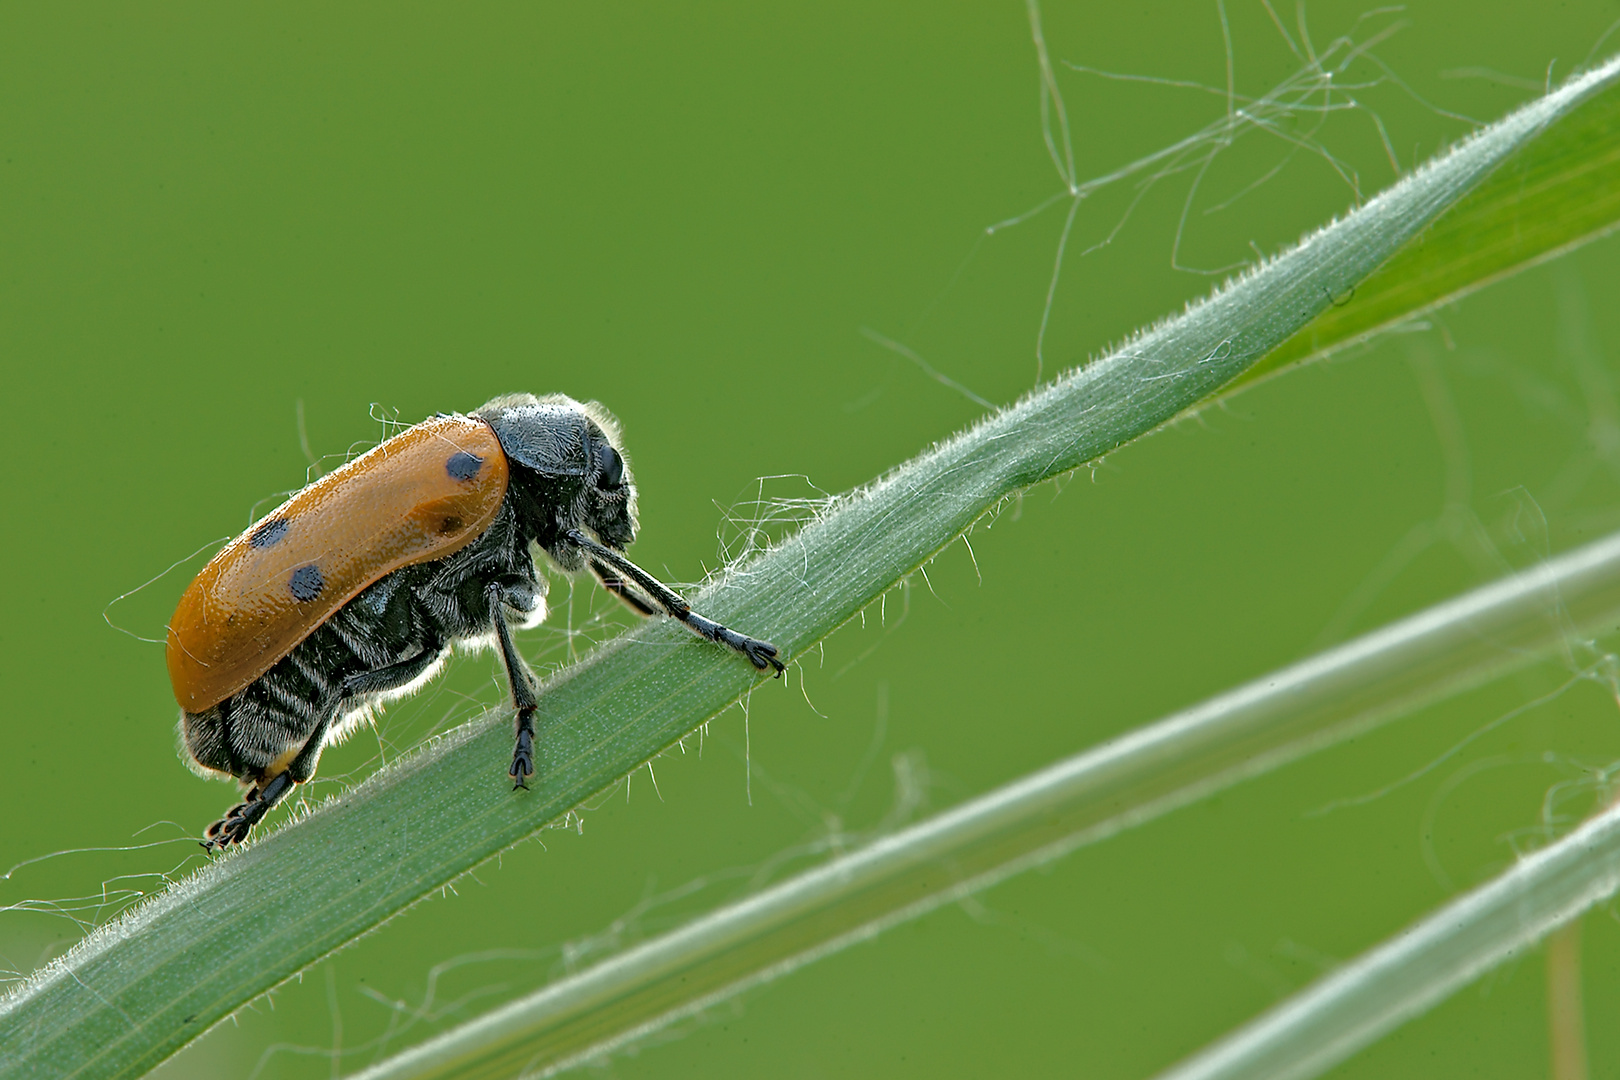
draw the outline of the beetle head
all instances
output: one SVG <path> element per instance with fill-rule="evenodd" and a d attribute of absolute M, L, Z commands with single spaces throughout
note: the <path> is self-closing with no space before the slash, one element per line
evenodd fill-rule
<path fill-rule="evenodd" d="M 571 527 L 589 529 L 607 546 L 623 550 L 636 536 L 636 494 L 630 470 L 619 446 L 617 423 L 597 402 L 581 403 L 561 394 L 542 397 L 522 394 L 498 397 L 471 414 L 489 424 L 498 437 L 511 469 L 511 486 L 519 513 L 534 532 L 535 539 L 562 568 L 576 571 L 584 566 L 579 550 L 561 539 Z"/>

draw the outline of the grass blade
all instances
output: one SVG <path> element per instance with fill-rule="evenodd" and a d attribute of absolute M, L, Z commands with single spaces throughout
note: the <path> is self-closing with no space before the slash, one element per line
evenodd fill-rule
<path fill-rule="evenodd" d="M 665 622 L 629 634 L 547 682 L 541 709 L 546 760 L 532 792 L 515 797 L 501 780 L 511 737 L 505 717 L 488 716 L 386 768 L 309 816 L 199 871 L 92 935 L 0 1000 L 0 1077 L 137 1077 L 234 1010 L 569 810 L 675 741 L 757 685 L 750 668 Z M 799 653 L 852 617 L 1011 494 L 1086 463 L 1157 427 L 1230 383 L 1351 290 L 1509 158 L 1596 97 L 1611 98 L 1618 68 L 1612 62 L 1491 125 L 1335 224 L 1174 319 L 1155 327 L 1089 367 L 1068 374 L 833 505 L 800 534 L 710 583 L 698 598 L 705 611 Z M 1592 153 L 1613 146 L 1611 130 Z"/>
<path fill-rule="evenodd" d="M 1612 624 L 1620 612 L 1620 534 L 1555 559 L 1529 573 L 1481 588 L 1008 784 L 848 855 L 844 855 L 476 1018 L 359 1073 L 356 1080 L 545 1076 L 591 1059 L 898 924 L 1255 775 L 1536 660 L 1564 646 L 1574 631 Z"/>
<path fill-rule="evenodd" d="M 1612 135 L 1620 126 L 1620 97 L 1602 94 L 1577 110 L 1537 140 L 1534 153 L 1515 156 L 1374 273 L 1348 297 L 1335 297 L 1336 303 L 1238 379 L 1235 386 L 1244 386 L 1295 364 L 1353 346 L 1395 325 L 1610 233 L 1620 221 L 1620 144 Z"/>
<path fill-rule="evenodd" d="M 1468 893 L 1165 1074 L 1160 1080 L 1300 1080 L 1320 1074 L 1407 1019 L 1414 1017 L 1620 889 L 1620 807 L 1613 806 L 1558 841 L 1530 855 L 1491 882 Z"/>

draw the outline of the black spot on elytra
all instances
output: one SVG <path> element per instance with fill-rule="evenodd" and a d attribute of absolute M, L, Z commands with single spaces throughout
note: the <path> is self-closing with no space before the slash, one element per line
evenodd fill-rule
<path fill-rule="evenodd" d="M 459 451 L 449 458 L 446 464 L 447 473 L 452 478 L 459 481 L 468 481 L 474 479 L 480 471 L 483 463 L 483 459 L 469 452 Z"/>
<path fill-rule="evenodd" d="M 294 598 L 300 601 L 314 600 L 324 588 L 324 579 L 318 567 L 314 564 L 307 564 L 294 570 L 290 576 L 289 587 Z"/>
<path fill-rule="evenodd" d="M 264 522 L 252 532 L 249 538 L 250 547 L 258 549 L 271 547 L 284 538 L 290 528 L 287 520 L 280 518 L 275 518 Z"/>
<path fill-rule="evenodd" d="M 447 516 L 440 522 L 439 532 L 443 535 L 448 535 L 460 531 L 464 526 L 463 519 L 457 516 Z"/>

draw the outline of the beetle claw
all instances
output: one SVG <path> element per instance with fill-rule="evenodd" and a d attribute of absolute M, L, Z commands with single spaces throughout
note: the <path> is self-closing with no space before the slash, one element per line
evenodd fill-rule
<path fill-rule="evenodd" d="M 508 776 L 514 781 L 513 790 L 523 789 L 528 790 L 526 779 L 534 775 L 532 738 L 526 730 L 519 733 Z"/>
<path fill-rule="evenodd" d="M 232 807 L 223 818 L 214 822 L 206 829 L 204 838 L 199 842 L 204 849 L 211 854 L 219 853 L 231 845 L 243 841 L 256 818 L 251 812 L 253 804 L 247 800 Z"/>
<path fill-rule="evenodd" d="M 775 669 L 775 675 L 780 676 L 785 670 L 785 665 L 778 657 L 778 651 L 773 645 L 756 639 L 752 641 L 748 657 L 757 669 L 764 670 L 770 667 Z"/>

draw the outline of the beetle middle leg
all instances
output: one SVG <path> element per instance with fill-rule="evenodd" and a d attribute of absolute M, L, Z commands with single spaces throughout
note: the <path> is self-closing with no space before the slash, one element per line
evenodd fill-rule
<path fill-rule="evenodd" d="M 496 582 L 486 586 L 485 594 L 516 711 L 516 741 L 509 773 L 514 782 L 514 789 L 527 788 L 526 779 L 534 774 L 534 719 L 538 703 L 526 667 L 517 652 L 505 614 L 505 588 Z"/>

